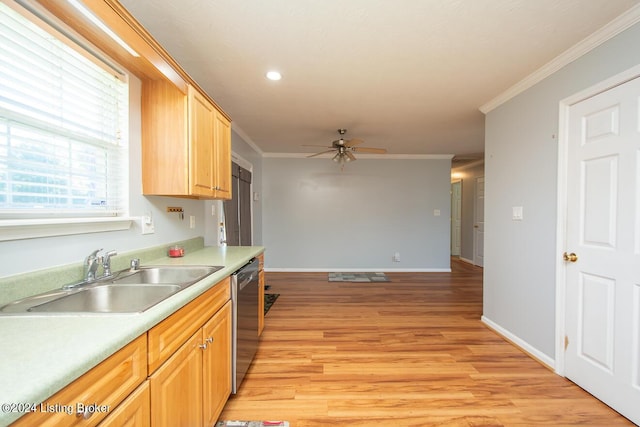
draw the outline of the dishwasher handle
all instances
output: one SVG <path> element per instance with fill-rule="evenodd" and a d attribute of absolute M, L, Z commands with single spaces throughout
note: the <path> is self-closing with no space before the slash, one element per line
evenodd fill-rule
<path fill-rule="evenodd" d="M 241 281 L 238 285 L 238 290 L 242 290 L 245 287 L 251 282 L 253 281 L 256 276 L 255 273 L 251 273 L 249 277 L 243 278 L 242 283 Z"/>

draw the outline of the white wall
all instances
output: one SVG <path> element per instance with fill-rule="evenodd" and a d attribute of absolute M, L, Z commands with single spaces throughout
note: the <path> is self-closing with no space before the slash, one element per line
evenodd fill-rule
<path fill-rule="evenodd" d="M 340 166 L 326 158 L 268 158 L 263 159 L 263 236 L 266 249 L 265 265 L 267 269 L 329 270 L 448 270 L 450 266 L 450 159 L 360 159 L 345 165 L 344 171 L 340 171 Z M 400 252 L 400 263 L 392 262 L 392 254 Z M 440 216 L 434 216 L 434 209 L 440 209 Z"/>
<path fill-rule="evenodd" d="M 556 241 L 557 139 L 560 100 L 640 63 L 640 23 L 630 28 L 503 105 L 488 113 L 486 118 L 485 163 L 486 178 L 485 227 L 484 317 L 552 361 L 555 351 L 555 279 Z M 523 206 L 524 221 L 511 221 L 512 206 Z"/>
<path fill-rule="evenodd" d="M 190 199 L 159 197 L 146 197 L 141 194 L 141 160 L 140 97 L 141 85 L 139 80 L 131 78 L 130 111 L 130 215 L 141 216 L 147 212 L 151 212 L 155 223 L 155 234 L 141 235 L 138 222 L 130 230 L 111 232 L 0 242 L 0 278 L 50 267 L 81 262 L 91 251 L 100 248 L 122 252 L 151 247 L 205 235 L 205 221 L 216 221 L 210 214 L 210 209 L 205 216 L 204 202 Z M 177 214 L 166 213 L 166 206 L 182 206 L 185 212 L 185 221 L 180 220 Z M 192 215 L 196 217 L 196 229 L 189 229 L 189 218 Z"/>

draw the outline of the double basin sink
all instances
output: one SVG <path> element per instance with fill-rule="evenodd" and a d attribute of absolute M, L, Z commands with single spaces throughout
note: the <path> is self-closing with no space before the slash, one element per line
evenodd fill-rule
<path fill-rule="evenodd" d="M 107 277 L 103 277 L 89 282 L 82 282 L 44 293 L 12 302 L 0 308 L 0 314 L 11 313 L 15 314 L 60 313 L 137 313 L 142 312 L 221 269 L 221 266 L 144 266 L 137 269 L 119 271 Z"/>

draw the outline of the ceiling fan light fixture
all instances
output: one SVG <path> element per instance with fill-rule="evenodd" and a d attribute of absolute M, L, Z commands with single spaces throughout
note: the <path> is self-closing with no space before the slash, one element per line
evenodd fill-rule
<path fill-rule="evenodd" d="M 337 152 L 339 153 L 336 153 L 334 157 L 331 159 L 335 162 L 340 162 L 341 158 L 341 153 Z"/>

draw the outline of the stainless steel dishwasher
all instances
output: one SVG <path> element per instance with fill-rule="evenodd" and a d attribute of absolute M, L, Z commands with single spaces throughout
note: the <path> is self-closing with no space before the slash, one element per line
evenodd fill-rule
<path fill-rule="evenodd" d="M 231 276 L 232 322 L 232 393 L 236 393 L 256 353 L 259 341 L 258 328 L 258 299 L 259 295 L 258 260 L 254 258 Z"/>

